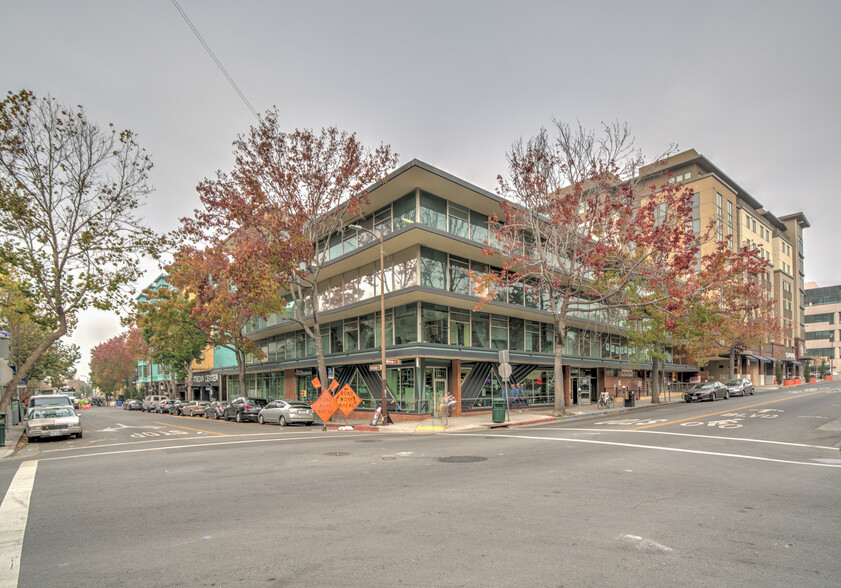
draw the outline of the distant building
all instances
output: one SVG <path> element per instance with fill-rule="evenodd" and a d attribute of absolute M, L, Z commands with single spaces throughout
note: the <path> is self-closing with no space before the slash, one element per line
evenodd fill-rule
<path fill-rule="evenodd" d="M 805 307 L 803 229 L 810 226 L 805 216 L 799 212 L 778 218 L 720 168 L 693 148 L 641 169 L 642 175 L 650 177 L 653 185 L 661 185 L 668 181 L 680 182 L 694 191 L 693 210 L 693 226 L 697 235 L 706 228 L 711 221 L 715 222 L 718 240 L 728 238 L 733 249 L 746 245 L 760 247 L 763 257 L 771 264 L 766 273 L 760 277 L 760 283 L 768 297 L 776 300 L 775 313 L 782 323 L 782 332 L 778 340 L 770 340 L 755 349 L 742 354 L 735 372 L 749 377 L 759 385 L 774 382 L 774 361 L 783 362 L 785 376 L 802 376 L 802 364 L 799 353 L 805 333 L 804 311 Z M 712 358 L 707 367 L 710 379 L 723 380 L 728 378 L 729 364 L 725 358 Z"/>
<path fill-rule="evenodd" d="M 841 318 L 841 285 L 819 287 L 815 282 L 808 282 L 805 287 L 805 330 L 806 348 L 809 354 L 817 358 L 816 362 L 819 366 L 821 359 L 825 359 L 830 368 L 834 371 L 841 367 L 841 337 L 839 337 L 839 322 Z"/>

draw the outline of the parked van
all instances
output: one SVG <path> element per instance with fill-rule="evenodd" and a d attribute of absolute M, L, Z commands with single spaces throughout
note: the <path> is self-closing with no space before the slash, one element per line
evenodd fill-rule
<path fill-rule="evenodd" d="M 154 410 L 157 403 L 167 398 L 167 395 L 149 395 L 145 397 L 142 403 L 142 411 L 146 412 L 150 412 Z"/>

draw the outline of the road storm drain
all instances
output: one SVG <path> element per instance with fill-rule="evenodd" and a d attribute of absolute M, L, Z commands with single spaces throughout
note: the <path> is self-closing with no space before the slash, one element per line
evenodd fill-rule
<path fill-rule="evenodd" d="M 450 456 L 444 457 L 438 459 L 439 462 L 446 463 L 469 463 L 486 461 L 488 459 L 486 457 L 476 456 Z"/>
<path fill-rule="evenodd" d="M 334 452 L 328 452 L 323 455 L 330 456 L 346 456 L 350 455 L 350 452 L 342 451 L 338 451 Z"/>

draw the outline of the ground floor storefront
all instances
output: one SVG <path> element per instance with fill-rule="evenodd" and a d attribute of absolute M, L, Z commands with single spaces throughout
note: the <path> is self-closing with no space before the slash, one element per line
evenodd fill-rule
<path fill-rule="evenodd" d="M 500 363 L 486 358 L 455 358 L 415 357 L 389 361 L 397 365 L 387 365 L 385 380 L 388 409 L 393 419 L 413 420 L 433 417 L 443 410 L 443 398 L 450 393 L 456 400 L 451 410 L 453 416 L 491 410 L 494 399 L 507 399 L 511 407 L 536 408 L 552 406 L 555 401 L 555 376 L 550 357 L 539 361 L 510 361 L 510 376 L 503 378 L 500 374 Z M 579 365 L 572 361 L 563 368 L 565 405 L 595 403 L 600 393 L 606 390 L 611 396 L 622 398 L 631 393 L 638 397 L 650 394 L 650 371 L 638 366 L 617 366 Z M 312 384 L 318 373 L 314 366 L 308 366 L 246 373 L 246 395 L 271 400 L 278 398 L 297 399 L 313 403 L 321 392 Z M 382 378 L 378 362 L 328 364 L 328 380 L 335 381 L 338 387 L 349 385 L 361 399 L 356 413 L 373 412 L 382 402 Z M 697 367 L 668 365 L 664 371 L 663 391 L 667 384 L 687 382 L 697 371 Z M 235 373 L 226 373 L 225 378 L 229 399 L 240 396 L 238 377 Z"/>

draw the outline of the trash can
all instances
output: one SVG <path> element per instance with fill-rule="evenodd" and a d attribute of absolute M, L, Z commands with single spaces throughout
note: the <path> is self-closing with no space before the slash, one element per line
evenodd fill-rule
<path fill-rule="evenodd" d="M 5 447 L 5 414 L 0 415 L 0 448 Z"/>
<path fill-rule="evenodd" d="M 630 390 L 626 391 L 625 403 L 625 407 L 634 407 L 635 405 L 635 394 L 633 390 Z"/>
<path fill-rule="evenodd" d="M 492 407 L 492 419 L 494 423 L 505 423 L 505 401 L 502 399 L 494 399 Z"/>

